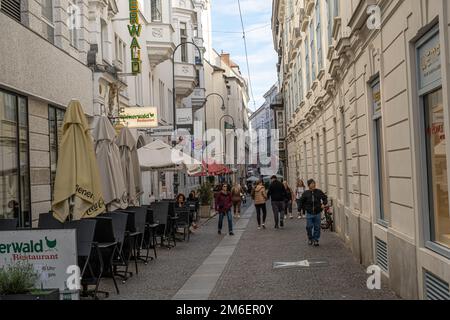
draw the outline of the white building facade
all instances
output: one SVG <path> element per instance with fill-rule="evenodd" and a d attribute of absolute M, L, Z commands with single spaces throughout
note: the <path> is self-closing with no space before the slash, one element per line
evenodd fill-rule
<path fill-rule="evenodd" d="M 393 290 L 402 297 L 426 299 L 449 298 L 450 266 L 450 228 L 449 181 L 450 147 L 445 138 L 449 135 L 450 59 L 449 22 L 450 7 L 447 1 L 404 1 L 274 0 L 272 23 L 275 49 L 279 54 L 278 72 L 287 125 L 287 157 L 289 182 L 294 185 L 298 178 L 315 178 L 321 188 L 332 198 L 337 232 L 347 243 L 358 260 L 366 266 L 377 264 Z"/>

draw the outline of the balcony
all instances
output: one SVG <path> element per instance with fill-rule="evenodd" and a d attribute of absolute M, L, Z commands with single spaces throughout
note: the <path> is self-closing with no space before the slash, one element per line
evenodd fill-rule
<path fill-rule="evenodd" d="M 149 61 L 152 68 L 166 60 L 171 58 L 171 56 L 175 48 L 175 45 L 173 41 L 173 34 L 174 30 L 171 24 L 153 23 L 146 28 L 147 32 L 146 36 L 147 42 L 147 48 Z"/>
<path fill-rule="evenodd" d="M 205 89 L 203 88 L 197 88 L 199 87 L 195 88 L 191 96 L 192 107 L 194 112 L 199 109 L 202 108 L 205 102 Z"/>
<path fill-rule="evenodd" d="M 195 66 L 192 64 L 180 62 L 175 62 L 175 80 L 176 96 L 181 99 L 189 96 L 193 92 L 196 85 L 196 73 Z"/>

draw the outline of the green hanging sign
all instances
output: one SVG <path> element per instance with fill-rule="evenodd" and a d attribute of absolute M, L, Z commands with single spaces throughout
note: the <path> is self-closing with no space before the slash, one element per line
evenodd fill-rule
<path fill-rule="evenodd" d="M 130 47 L 131 51 L 131 68 L 133 74 L 137 74 L 141 73 L 141 67 L 142 63 L 141 58 L 141 48 L 139 44 L 138 38 L 139 38 L 142 30 L 142 26 L 139 20 L 139 13 L 138 0 L 129 0 L 130 22 L 128 26 L 128 30 L 130 35 L 132 39 Z"/>

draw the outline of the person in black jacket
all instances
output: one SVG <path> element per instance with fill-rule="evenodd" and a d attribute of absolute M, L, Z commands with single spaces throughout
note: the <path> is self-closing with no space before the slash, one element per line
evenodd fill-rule
<path fill-rule="evenodd" d="M 319 246 L 319 242 L 321 229 L 321 215 L 323 208 L 327 203 L 327 197 L 320 189 L 316 189 L 316 184 L 314 180 L 310 179 L 307 184 L 308 184 L 309 190 L 305 191 L 302 195 L 299 202 L 302 209 L 306 212 L 307 218 L 307 225 L 306 227 L 309 241 L 309 245 Z"/>
<path fill-rule="evenodd" d="M 275 229 L 282 228 L 284 227 L 284 209 L 285 201 L 288 197 L 286 190 L 282 182 L 278 181 L 277 177 L 275 175 L 271 177 L 272 181 L 268 189 L 267 195 L 271 202 L 275 223 Z"/>

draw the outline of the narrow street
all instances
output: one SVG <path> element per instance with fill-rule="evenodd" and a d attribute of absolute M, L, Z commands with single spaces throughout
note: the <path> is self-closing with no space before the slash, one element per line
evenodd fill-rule
<path fill-rule="evenodd" d="M 317 248 L 308 246 L 305 240 L 305 220 L 292 219 L 287 221 L 285 228 L 280 230 L 273 229 L 272 211 L 268 209 L 267 230 L 257 230 L 254 205 L 247 205 L 241 218 L 235 224 L 235 237 L 217 235 L 217 216 L 206 222 L 196 235 L 192 236 L 189 243 L 181 242 L 172 250 L 158 248 L 158 259 L 145 266 L 139 263 L 139 274 L 129 279 L 126 285 L 119 283 L 120 295 L 115 295 L 111 279 L 102 280 L 101 289 L 106 289 L 112 293 L 109 299 L 165 300 L 169 299 L 196 300 L 210 299 L 215 300 L 300 300 L 333 299 L 337 300 L 352 299 L 364 300 L 397 299 L 396 295 L 383 286 L 381 290 L 368 290 L 366 286 L 367 276 L 364 268 L 356 262 L 342 240 L 335 233 L 326 232 L 322 233 L 321 246 Z M 299 267 L 275 268 L 277 262 L 294 262 L 309 260 L 310 267 Z M 314 262 L 321 264 L 314 266 Z"/>

